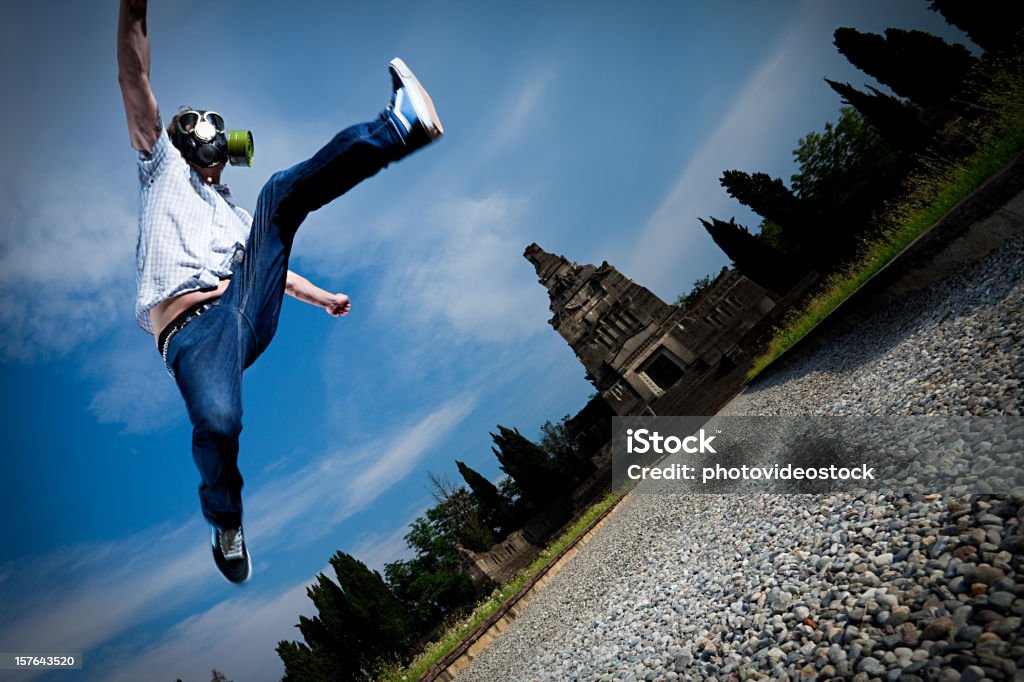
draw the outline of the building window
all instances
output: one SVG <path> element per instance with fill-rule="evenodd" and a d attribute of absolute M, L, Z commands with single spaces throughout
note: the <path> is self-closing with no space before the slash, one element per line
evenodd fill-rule
<path fill-rule="evenodd" d="M 616 382 L 609 390 L 609 394 L 617 401 L 621 402 L 623 399 L 623 391 L 621 386 L 619 382 Z"/>
<path fill-rule="evenodd" d="M 648 362 L 642 371 L 644 375 L 662 391 L 666 391 L 682 377 L 686 365 L 663 348 L 652 356 L 653 360 Z"/>
<path fill-rule="evenodd" d="M 600 325 L 595 329 L 594 338 L 597 342 L 610 351 L 615 348 L 617 344 L 617 339 L 608 329 L 605 325 Z"/>

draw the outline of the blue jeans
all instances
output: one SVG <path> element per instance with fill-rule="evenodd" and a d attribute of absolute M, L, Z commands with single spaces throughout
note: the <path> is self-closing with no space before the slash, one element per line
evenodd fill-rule
<path fill-rule="evenodd" d="M 273 175 L 260 191 L 243 262 L 237 267 L 226 290 L 210 309 L 193 319 L 171 338 L 166 357 L 186 405 L 193 428 L 192 454 L 201 476 L 199 495 L 204 518 L 220 528 L 229 529 L 241 526 L 243 479 L 237 465 L 239 436 L 242 428 L 241 384 L 243 370 L 253 363 L 266 348 L 275 334 L 284 292 L 290 252 L 296 230 L 309 213 L 326 204 L 404 155 L 406 148 L 385 111 L 377 120 L 344 129 L 310 159 Z"/>

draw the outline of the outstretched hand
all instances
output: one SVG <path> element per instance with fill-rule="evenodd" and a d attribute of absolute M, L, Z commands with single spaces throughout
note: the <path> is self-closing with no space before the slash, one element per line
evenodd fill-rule
<path fill-rule="evenodd" d="M 333 317 L 347 316 L 351 308 L 351 304 L 349 296 L 343 293 L 336 293 L 330 295 L 328 299 L 324 304 L 325 311 Z"/>

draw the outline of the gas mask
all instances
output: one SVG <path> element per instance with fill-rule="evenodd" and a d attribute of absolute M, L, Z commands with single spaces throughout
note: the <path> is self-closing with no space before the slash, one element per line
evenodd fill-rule
<path fill-rule="evenodd" d="M 227 162 L 233 165 L 251 166 L 254 152 L 253 137 L 249 130 L 238 130 L 226 131 L 223 118 L 215 111 L 203 111 L 185 108 L 179 114 L 173 133 L 173 142 L 189 162 L 201 167 L 210 167 Z"/>

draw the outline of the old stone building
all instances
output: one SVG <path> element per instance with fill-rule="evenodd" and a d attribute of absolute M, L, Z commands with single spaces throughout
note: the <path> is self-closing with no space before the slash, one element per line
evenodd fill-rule
<path fill-rule="evenodd" d="M 587 377 L 613 412 L 619 415 L 653 415 L 710 414 L 739 388 L 744 364 L 750 357 L 752 342 L 773 320 L 778 298 L 749 279 L 725 268 L 710 286 L 686 309 L 665 303 L 646 288 L 630 280 L 605 261 L 598 267 L 589 264 L 579 265 L 531 243 L 523 255 L 534 265 L 540 283 L 546 287 L 550 295 L 551 325 L 566 340 L 586 369 Z"/>

